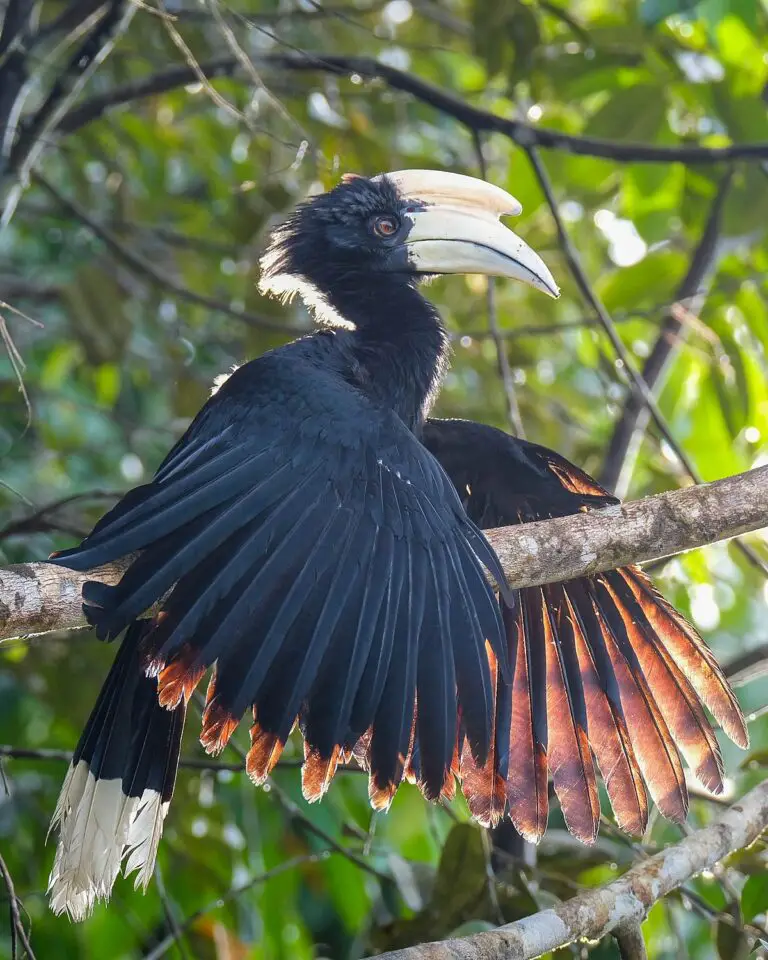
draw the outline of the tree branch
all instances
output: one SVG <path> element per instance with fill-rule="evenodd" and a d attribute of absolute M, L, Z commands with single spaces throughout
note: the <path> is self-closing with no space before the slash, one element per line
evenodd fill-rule
<path fill-rule="evenodd" d="M 672 555 L 768 526 L 768 465 L 728 478 L 585 513 L 489 531 L 489 537 L 513 586 L 522 587 L 555 582 Z M 32 563 L 0 568 L 0 639 L 85 626 L 80 595 L 85 580 L 98 580 L 110 584 L 116 584 L 129 563 L 128 559 L 83 573 L 46 563 Z"/>
<path fill-rule="evenodd" d="M 709 869 L 726 856 L 753 843 L 768 826 L 768 780 L 746 795 L 711 824 L 632 868 L 619 879 L 601 888 L 590 890 L 558 905 L 492 931 L 464 938 L 426 944 L 382 954 L 379 960 L 530 960 L 580 939 L 596 940 L 610 933 L 630 930 L 644 919 L 652 905 L 702 871 Z M 636 952 L 628 956 L 643 956 Z"/>
<path fill-rule="evenodd" d="M 82 587 L 87 580 L 95 580 L 112 585 L 118 583 L 130 561 L 121 561 L 83 573 L 45 563 L 21 564 L 0 569 L 0 639 L 86 626 L 82 610 Z"/>
<path fill-rule="evenodd" d="M 323 72 L 343 76 L 356 75 L 364 79 L 383 81 L 389 88 L 406 93 L 462 123 L 474 132 L 502 133 L 520 146 L 562 150 L 573 154 L 605 158 L 619 163 L 636 162 L 706 164 L 737 160 L 768 160 L 768 143 L 745 143 L 713 148 L 697 145 L 665 146 L 637 143 L 625 143 L 562 133 L 498 115 L 470 104 L 453 94 L 413 75 L 368 57 L 359 57 L 301 53 L 297 54 L 271 54 L 254 58 L 256 63 L 296 72 Z M 96 119 L 110 108 L 194 82 L 199 79 L 191 67 L 174 67 L 138 83 L 130 84 L 84 102 L 63 118 L 58 130 L 69 133 Z M 200 66 L 208 78 L 237 73 L 239 64 L 233 57 L 201 62 Z"/>

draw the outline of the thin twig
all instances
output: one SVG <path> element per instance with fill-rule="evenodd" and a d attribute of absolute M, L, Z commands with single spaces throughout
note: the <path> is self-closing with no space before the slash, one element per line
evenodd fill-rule
<path fill-rule="evenodd" d="M 65 762 L 70 763 L 73 755 L 72 751 L 62 749 L 44 748 L 26 748 L 5 744 L 0 744 L 0 758 L 6 757 L 14 759 Z M 217 772 L 223 771 L 240 773 L 245 771 L 245 761 L 229 762 L 205 758 L 182 758 L 179 763 L 180 768 L 193 770 Z M 351 774 L 366 775 L 366 771 L 359 767 L 340 764 L 337 769 L 337 774 Z M 297 769 L 303 764 L 302 760 L 280 759 L 275 766 L 280 769 Z"/>
<path fill-rule="evenodd" d="M 32 949 L 27 932 L 21 919 L 19 907 L 20 902 L 16 895 L 12 877 L 2 856 L 0 854 L 0 873 L 6 886 L 8 896 L 12 944 L 11 949 L 12 957 L 16 960 L 17 954 L 17 938 L 29 960 L 35 960 L 35 955 Z"/>
<path fill-rule="evenodd" d="M 185 932 L 180 925 L 175 915 L 174 908 L 166 889 L 160 865 L 156 862 L 154 872 L 155 883 L 169 930 L 172 944 L 178 948 L 183 960 L 189 960 L 189 955 L 184 940 Z"/>
<path fill-rule="evenodd" d="M 183 922 L 178 926 L 178 934 L 182 934 L 192 928 L 201 917 L 224 906 L 250 889 L 299 866 L 309 863 L 315 863 L 327 858 L 329 851 L 296 856 L 260 874 L 255 875 L 244 882 L 229 889 L 219 897 L 185 918 Z M 177 931 L 173 931 L 144 956 L 143 960 L 160 960 L 177 941 Z"/>
<path fill-rule="evenodd" d="M 575 155 L 600 157 L 620 163 L 633 162 L 707 164 L 737 160 L 768 161 L 768 143 L 746 143 L 713 148 L 696 145 L 665 146 L 637 143 L 624 143 L 562 133 L 508 118 L 474 106 L 459 97 L 420 78 L 371 58 L 318 53 L 308 54 L 282 54 L 265 55 L 256 59 L 256 63 L 298 72 L 324 72 L 344 76 L 358 76 L 364 79 L 383 81 L 392 89 L 407 93 L 475 131 L 503 134 L 520 146 L 562 150 Z M 63 131 L 71 131 L 100 116 L 108 109 L 151 95 L 159 89 L 167 91 L 199 79 L 191 68 L 173 68 L 172 83 L 167 73 L 148 78 L 140 84 L 130 84 L 89 100 L 72 110 L 59 127 Z M 217 63 L 217 75 L 237 73 L 238 63 L 234 57 Z M 214 79 L 209 64 L 200 62 L 208 80 Z"/>
<path fill-rule="evenodd" d="M 505 344 L 500 336 L 496 306 L 496 287 L 494 278 L 490 277 L 487 280 L 487 305 L 489 330 L 495 346 L 499 373 L 507 402 L 507 411 L 511 429 L 515 435 L 524 439 L 526 435 L 522 420 L 513 377 Z M 487 167 L 481 137 L 475 130 L 473 137 L 475 151 L 482 179 L 487 179 Z"/>
<path fill-rule="evenodd" d="M 59 510 L 63 507 L 84 500 L 118 499 L 123 494 L 112 491 L 103 491 L 95 490 L 78 494 L 70 495 L 51 502 L 36 509 L 22 518 L 10 521 L 6 526 L 0 529 L 0 541 L 9 537 L 39 530 L 41 524 L 50 514 Z M 47 528 L 56 527 L 61 530 L 61 526 L 49 522 Z"/>

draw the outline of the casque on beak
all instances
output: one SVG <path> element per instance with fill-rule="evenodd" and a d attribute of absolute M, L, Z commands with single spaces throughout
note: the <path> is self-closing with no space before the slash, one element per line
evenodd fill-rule
<path fill-rule="evenodd" d="M 519 215 L 522 210 L 520 203 L 504 190 L 479 179 L 454 173 L 425 170 L 403 170 L 374 177 L 374 181 L 385 177 L 395 185 L 404 200 L 413 199 L 413 210 L 407 209 L 403 217 L 410 222 L 410 229 L 403 243 L 409 266 L 416 274 L 482 274 L 520 280 L 555 298 L 559 297 L 559 289 L 550 271 L 540 257 L 519 237 L 498 221 L 502 215 Z"/>

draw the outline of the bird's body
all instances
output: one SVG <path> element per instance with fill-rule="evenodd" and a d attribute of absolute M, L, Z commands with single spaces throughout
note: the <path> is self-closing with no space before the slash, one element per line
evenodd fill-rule
<path fill-rule="evenodd" d="M 81 919 L 97 897 L 108 896 L 122 862 L 147 884 L 172 791 L 186 704 L 199 681 L 212 668 L 200 740 L 209 752 L 223 749 L 246 710 L 253 712 L 247 771 L 259 784 L 268 776 L 296 722 L 305 740 L 304 793 L 312 801 L 324 795 L 338 764 L 354 757 L 370 771 L 369 792 L 374 807 L 386 808 L 403 778 L 416 781 L 428 799 L 451 795 L 456 774 L 477 819 L 490 824 L 507 811 L 524 834 L 537 839 L 545 828 L 548 766 L 570 827 L 585 840 L 595 837 L 598 809 L 590 745 L 601 765 L 619 821 L 632 830 L 644 823 L 642 773 L 665 814 L 684 817 L 685 787 L 674 739 L 718 787 L 719 754 L 697 698 L 701 696 L 732 735 L 740 732 L 738 706 L 698 640 L 670 634 L 671 614 L 638 572 L 524 592 L 519 603 L 480 528 L 575 512 L 611 501 L 592 479 L 555 454 L 475 425 L 427 419 L 446 364 L 447 338 L 436 310 L 418 293 L 417 280 L 425 272 L 487 272 L 520 278 L 555 294 L 555 284 L 542 261 L 496 219 L 516 204 L 507 194 L 472 179 L 412 170 L 386 178 L 346 180 L 332 191 L 303 205 L 274 235 L 263 265 L 264 284 L 274 292 L 299 292 L 327 319 L 345 321 L 245 363 L 213 395 L 148 483 L 132 491 L 108 513 L 81 544 L 55 561 L 80 570 L 134 555 L 118 586 L 89 583 L 84 591 L 85 611 L 102 639 L 125 637 L 72 762 L 54 817 L 61 835 L 51 878 L 51 906 Z M 675 718 L 666 728 L 642 672 L 660 665 L 674 678 L 658 687 L 673 702 Z M 684 684 L 668 661 L 676 657 L 709 685 Z M 504 594 L 499 601 L 483 574 L 485 564 Z M 651 656 L 658 637 L 673 653 Z M 661 774 L 651 769 L 661 753 L 669 758 Z M 649 715 L 657 726 L 656 739 L 642 728 Z"/>

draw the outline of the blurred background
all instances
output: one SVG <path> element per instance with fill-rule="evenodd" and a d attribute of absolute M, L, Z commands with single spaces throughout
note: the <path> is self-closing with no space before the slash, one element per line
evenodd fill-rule
<path fill-rule="evenodd" d="M 452 276 L 428 288 L 451 332 L 455 356 L 436 413 L 485 421 L 550 446 L 631 498 L 738 472 L 768 461 L 768 43 L 768 7 L 759 0 L 387 0 L 156 0 L 2 0 L 0 95 L 3 225 L 0 235 L 0 563 L 40 560 L 81 538 L 121 492 L 147 479 L 206 399 L 215 376 L 312 328 L 301 303 L 285 307 L 257 295 L 258 261 L 268 229 L 309 192 L 327 189 L 347 170 L 367 174 L 407 167 L 443 168 L 483 176 L 514 193 L 525 209 L 515 228 L 544 257 L 564 291 L 556 303 L 518 284 Z M 241 771 L 237 748 L 210 763 L 197 743 L 193 720 L 155 879 L 145 897 L 120 880 L 111 903 L 79 927 L 49 913 L 44 892 L 54 851 L 44 838 L 67 762 L 114 653 L 86 631 L 5 642 L 0 648 L 0 849 L 25 909 L 37 958 L 330 958 L 344 960 L 513 920 L 612 878 L 660 845 L 681 838 L 681 829 L 654 818 L 642 843 L 614 830 L 608 804 L 597 845 L 586 849 L 568 836 L 555 803 L 546 840 L 534 852 L 472 826 L 461 798 L 446 807 L 426 805 L 414 787 L 403 786 L 387 817 L 369 810 L 366 778 L 353 770 L 338 776 L 323 804 L 310 808 L 300 796 L 297 742 L 276 771 L 271 789 L 255 789 Z M 714 546 L 651 567 L 660 589 L 693 621 L 739 685 L 754 745 L 749 756 L 724 743 L 731 800 L 768 774 L 768 689 L 761 664 L 768 659 L 768 550 L 763 535 Z M 655 906 L 644 928 L 651 958 L 747 957 L 768 905 L 766 849 L 759 844 Z M 651 419 L 628 374 L 642 369 L 661 413 Z M 619 957 L 617 946 L 609 940 L 562 951 L 561 956 Z M 689 828 L 707 823 L 719 808 L 711 799 L 693 797 Z M 13 955 L 6 907 L 0 902 L 0 958 Z"/>

